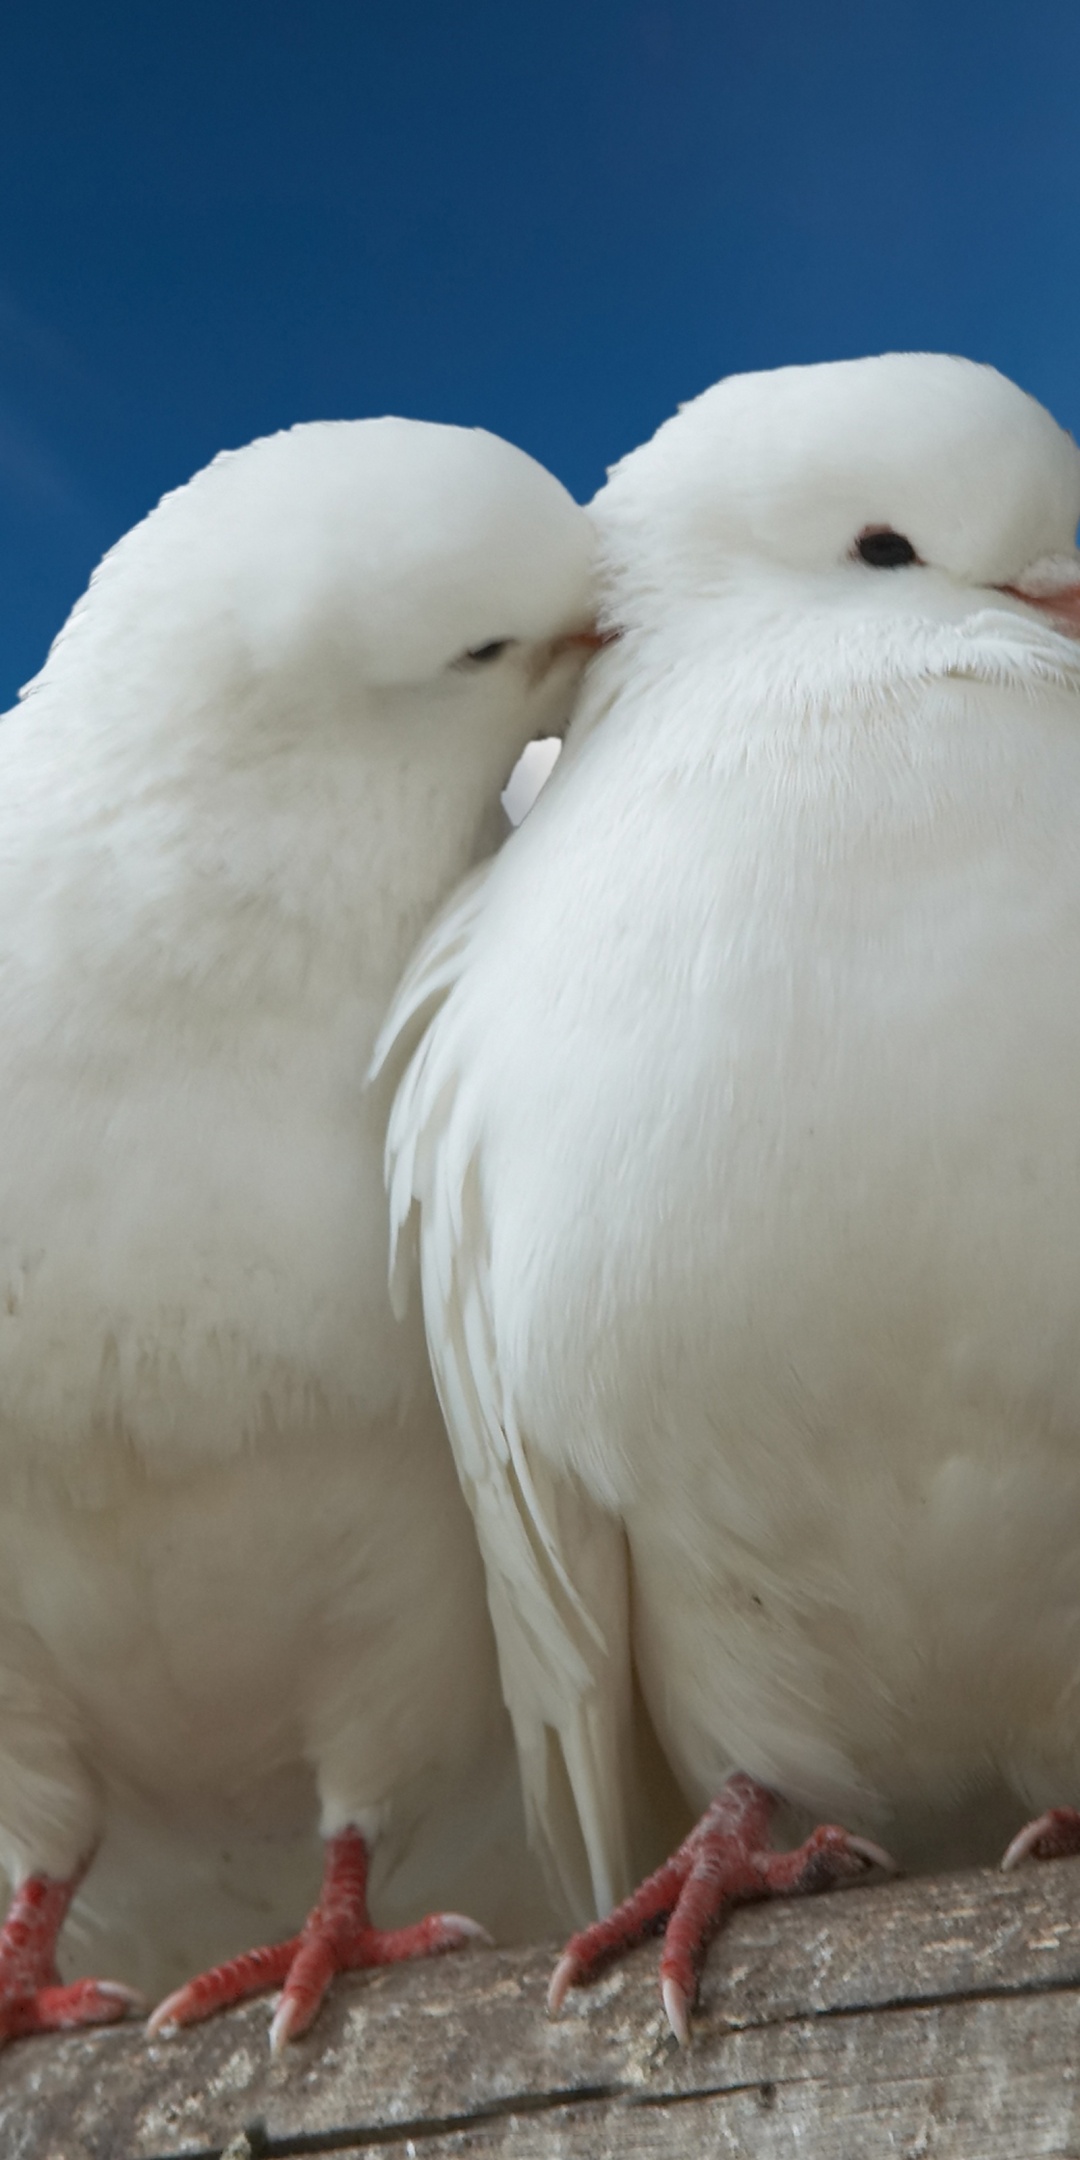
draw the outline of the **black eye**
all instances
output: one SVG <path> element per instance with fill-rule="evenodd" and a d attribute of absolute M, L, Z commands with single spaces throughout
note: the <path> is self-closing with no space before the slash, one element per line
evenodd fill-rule
<path fill-rule="evenodd" d="M 908 539 L 889 528 L 871 528 L 861 533 L 855 544 L 854 554 L 871 567 L 891 569 L 908 565 L 919 561 L 916 551 Z"/>
<path fill-rule="evenodd" d="M 479 647 L 468 650 L 465 656 L 467 660 L 482 664 L 496 660 L 506 651 L 513 640 L 503 639 L 490 641 Z"/>

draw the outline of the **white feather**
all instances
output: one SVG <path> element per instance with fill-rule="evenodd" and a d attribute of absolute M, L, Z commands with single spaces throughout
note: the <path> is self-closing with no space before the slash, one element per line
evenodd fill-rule
<path fill-rule="evenodd" d="M 396 1216 L 416 1195 L 429 1341 L 489 1571 L 502 1668 L 540 1828 L 557 1849 L 568 1831 L 546 1808 L 537 1729 L 558 1735 L 582 1824 L 597 1825 L 596 1891 L 618 1878 L 626 1844 L 610 1779 L 625 1781 L 629 1650 L 658 1736 L 694 1808 L 737 1766 L 805 1808 L 888 1827 L 903 1852 L 976 1848 L 975 1807 L 1080 1799 L 1080 1330 L 1080 1001 L 1080 652 L 1055 624 L 1047 592 L 1080 593 L 1080 454 L 1043 411 L 991 370 L 931 356 L 898 356 L 721 383 L 620 466 L 596 504 L 606 617 L 623 635 L 597 662 L 552 781 L 482 883 L 391 1125 Z M 908 536 L 920 560 L 895 572 L 871 569 L 854 551 L 860 532 L 882 526 Z M 622 1619 L 607 1556 L 621 1533 L 629 1550 L 629 1619 Z M 576 1746 L 585 1727 L 606 1737 L 588 1758 Z"/>
<path fill-rule="evenodd" d="M 95 1947 L 149 1990 L 172 1985 L 188 1953 L 217 1957 L 300 1923 L 295 1884 L 312 1866 L 314 1836 L 352 1822 L 380 1840 L 383 1870 L 412 1852 L 408 1889 L 444 1904 L 473 1894 L 498 1928 L 530 1926 L 545 1909 L 515 1843 L 511 1758 L 478 1559 L 432 1388 L 419 1320 L 396 1326 L 388 1303 L 382 1157 L 389 1088 L 360 1093 L 379 1021 L 408 951 L 439 901 L 500 832 L 499 792 L 526 739 L 563 725 L 582 657 L 559 642 L 587 621 L 592 538 L 586 517 L 532 460 L 482 432 L 390 420 L 301 427 L 219 460 L 162 505 L 108 556 L 0 740 L 0 1862 L 65 1876 L 104 1837 L 82 1913 Z M 269 1866 L 244 1849 L 274 1839 L 280 1892 L 265 1911 Z"/>

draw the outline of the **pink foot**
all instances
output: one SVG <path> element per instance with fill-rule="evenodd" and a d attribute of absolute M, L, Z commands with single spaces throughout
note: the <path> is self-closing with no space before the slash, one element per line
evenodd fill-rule
<path fill-rule="evenodd" d="M 689 2014 L 695 1998 L 698 1976 L 709 1943 L 732 1907 L 774 1896 L 804 1895 L 826 1890 L 875 1866 L 895 1873 L 895 1864 L 881 1848 L 836 1826 L 820 1827 L 794 1852 L 776 1852 L 767 1844 L 768 1826 L 777 1801 L 768 1790 L 741 1773 L 730 1778 L 678 1851 L 611 1914 L 570 1939 L 549 1984 L 548 2008 L 554 2015 L 571 1987 L 588 1984 L 602 1968 L 667 1922 L 661 1966 L 662 1997 L 670 2026 L 681 2046 L 689 2044 Z"/>
<path fill-rule="evenodd" d="M 1010 1843 L 1000 1864 L 1003 1871 L 1012 1870 L 1028 1858 L 1051 1859 L 1080 1853 L 1080 1812 L 1067 1806 L 1048 1810 L 1027 1824 Z"/>
<path fill-rule="evenodd" d="M 58 1937 L 71 1900 L 82 1874 L 66 1882 L 39 1875 L 29 1877 L 15 1893 L 0 1932 L 0 2042 L 34 2033 L 71 2029 L 80 2026 L 114 2022 L 141 2005 L 136 1993 L 122 1984 L 84 1979 L 68 1985 L 62 1984 L 55 1963 Z"/>
<path fill-rule="evenodd" d="M 150 2033 L 167 2033 L 277 1985 L 283 1989 L 271 2026 L 271 2052 L 276 2055 L 309 2027 L 335 1974 L 440 1954 L 472 1940 L 491 1941 L 484 1930 L 468 1917 L 450 1913 L 431 1915 L 411 1926 L 384 1932 L 369 1922 L 366 1899 L 368 1856 L 364 1838 L 350 1827 L 329 1840 L 321 1896 L 300 1934 L 280 1944 L 255 1950 L 196 1977 L 157 2006 L 148 2023 Z"/>

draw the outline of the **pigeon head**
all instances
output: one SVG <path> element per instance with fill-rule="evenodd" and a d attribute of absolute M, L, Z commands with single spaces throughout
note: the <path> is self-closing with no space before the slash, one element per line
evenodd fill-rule
<path fill-rule="evenodd" d="M 122 701 L 139 725 L 153 726 L 153 712 L 182 730 L 186 713 L 231 736 L 240 756 L 247 738 L 268 742 L 368 724 L 384 738 L 415 735 L 416 727 L 494 737 L 506 770 L 529 737 L 561 727 L 589 643 L 593 533 L 586 515 L 554 477 L 526 454 L 483 430 L 385 418 L 304 424 L 221 456 L 161 504 L 105 557 L 32 690 L 77 675 L 81 699 Z"/>
<path fill-rule="evenodd" d="M 894 354 L 875 358 L 730 377 L 685 406 L 647 444 L 617 465 L 593 506 L 607 560 L 607 604 L 614 620 L 648 620 L 655 606 L 772 584 L 789 606 L 797 591 L 809 605 L 841 606 L 862 615 L 954 621 L 991 605 L 1037 611 L 1055 627 L 1080 635 L 1080 557 L 1074 548 L 1080 509 L 1080 450 L 1043 407 L 990 367 L 942 355 Z"/>

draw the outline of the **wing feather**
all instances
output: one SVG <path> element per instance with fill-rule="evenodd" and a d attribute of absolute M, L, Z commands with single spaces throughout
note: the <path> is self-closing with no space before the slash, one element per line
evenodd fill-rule
<path fill-rule="evenodd" d="M 413 1049 L 390 1116 L 387 1150 L 394 1298 L 400 1310 L 417 1260 L 432 1364 L 463 1488 L 473 1513 L 486 1572 L 503 1685 L 516 1736 L 531 1834 L 577 1918 L 608 1910 L 631 1887 L 633 1868 L 627 1809 L 632 1780 L 633 1723 L 627 1556 L 622 1526 L 540 1452 L 520 1421 L 501 1368 L 493 1314 L 490 1236 L 483 1179 L 483 1119 L 470 1075 L 468 1002 L 460 989 L 486 900 L 487 872 L 472 876 L 433 926 L 404 978 L 376 1048 L 375 1070 Z"/>

